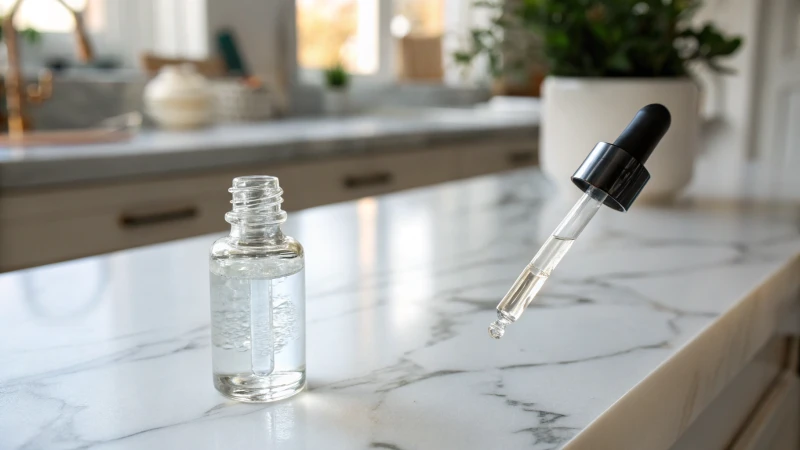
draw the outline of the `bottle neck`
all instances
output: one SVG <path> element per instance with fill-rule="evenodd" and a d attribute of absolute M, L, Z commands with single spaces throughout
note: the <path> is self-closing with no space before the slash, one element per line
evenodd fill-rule
<path fill-rule="evenodd" d="M 280 226 L 286 219 L 286 213 L 281 208 L 282 199 L 281 195 L 283 191 L 279 186 L 277 178 L 268 176 L 248 176 L 235 178 L 232 186 L 229 190 L 232 194 L 232 210 L 225 214 L 225 218 L 231 225 L 231 231 L 230 236 L 236 239 L 242 244 L 262 245 L 280 242 L 284 239 Z"/>
<path fill-rule="evenodd" d="M 243 244 L 265 245 L 268 244 L 279 243 L 283 241 L 285 237 L 281 229 L 280 224 L 276 224 L 264 226 L 256 226 L 244 223 L 236 223 L 231 225 L 230 237 L 234 238 L 239 242 Z"/>

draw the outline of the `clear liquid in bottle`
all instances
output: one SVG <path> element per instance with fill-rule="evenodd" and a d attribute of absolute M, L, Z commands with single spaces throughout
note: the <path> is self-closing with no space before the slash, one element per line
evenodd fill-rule
<path fill-rule="evenodd" d="M 213 372 L 215 387 L 226 395 L 243 401 L 272 401 L 292 395 L 305 384 L 305 346 L 303 329 L 304 317 L 304 269 L 273 279 L 238 278 L 227 273 L 219 267 L 211 271 L 212 303 L 211 307 Z"/>

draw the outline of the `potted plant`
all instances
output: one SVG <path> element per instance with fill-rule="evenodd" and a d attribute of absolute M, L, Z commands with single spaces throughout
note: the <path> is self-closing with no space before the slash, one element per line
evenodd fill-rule
<path fill-rule="evenodd" d="M 571 185 L 569 177 L 597 141 L 612 141 L 640 107 L 650 103 L 663 103 L 672 112 L 672 126 L 647 164 L 653 178 L 641 195 L 645 198 L 666 198 L 676 195 L 691 180 L 699 122 L 698 90 L 690 72 L 695 65 L 704 65 L 713 71 L 723 73 L 730 72 L 718 63 L 720 58 L 732 55 L 741 46 L 742 38 L 725 36 L 710 23 L 697 26 L 690 20 L 701 4 L 701 0 L 519 0 L 508 4 L 482 4 L 503 11 L 495 17 L 512 14 L 525 25 L 525 29 L 541 38 L 541 49 L 550 70 L 542 89 L 543 96 L 540 159 L 543 168 L 558 184 Z"/>
<path fill-rule="evenodd" d="M 465 73 L 472 69 L 476 60 L 482 59 L 486 64 L 486 71 L 493 79 L 492 90 L 495 95 L 526 96 L 538 97 L 540 93 L 540 85 L 546 73 L 546 67 L 541 50 L 541 37 L 531 31 L 525 17 L 519 8 L 508 7 L 502 2 L 497 2 L 478 0 L 473 5 L 489 12 L 489 19 L 485 27 L 471 29 L 465 46 L 453 54 L 455 64 L 462 67 Z"/>
<path fill-rule="evenodd" d="M 328 114 L 337 115 L 341 115 L 346 114 L 349 110 L 348 88 L 350 80 L 350 76 L 341 63 L 337 63 L 336 65 L 324 71 L 325 83 L 327 88 L 324 94 L 324 104 L 325 110 Z"/>

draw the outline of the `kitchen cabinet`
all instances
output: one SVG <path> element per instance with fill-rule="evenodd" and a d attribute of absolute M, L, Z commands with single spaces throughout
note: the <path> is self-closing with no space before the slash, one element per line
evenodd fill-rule
<path fill-rule="evenodd" d="M 800 381 L 796 372 L 786 370 L 778 379 L 750 420 L 740 436 L 731 447 L 731 450 L 797 450 L 800 446 Z"/>
<path fill-rule="evenodd" d="M 793 356 L 797 350 L 797 337 L 776 336 L 757 354 L 694 421 L 670 450 L 689 450 L 693 449 L 716 450 L 761 450 L 776 449 L 795 450 L 800 449 L 800 414 L 800 392 L 798 385 L 796 360 Z"/>
<path fill-rule="evenodd" d="M 224 230 L 228 227 L 223 216 L 230 209 L 228 188 L 233 177 L 249 174 L 271 174 L 279 177 L 284 191 L 285 209 L 291 211 L 376 195 L 535 164 L 537 143 L 534 138 L 489 141 L 483 140 L 476 144 L 440 145 L 420 150 L 376 151 L 357 156 L 319 158 L 221 169 L 217 171 L 188 172 L 118 181 L 11 190 L 0 192 L 0 272 L 23 268 Z"/>

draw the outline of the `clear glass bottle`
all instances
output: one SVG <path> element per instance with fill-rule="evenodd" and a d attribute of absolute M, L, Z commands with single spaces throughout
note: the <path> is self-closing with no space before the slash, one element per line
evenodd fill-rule
<path fill-rule="evenodd" d="M 218 240 L 212 246 L 210 256 L 211 322 L 213 379 L 216 389 L 226 396 L 243 402 L 268 402 L 290 397 L 305 388 L 305 303 L 304 250 L 298 241 L 282 233 L 281 226 L 288 216 L 281 208 L 282 192 L 277 177 L 265 176 L 236 177 L 231 188 L 233 209 L 224 216 L 231 225 L 231 234 Z"/>

